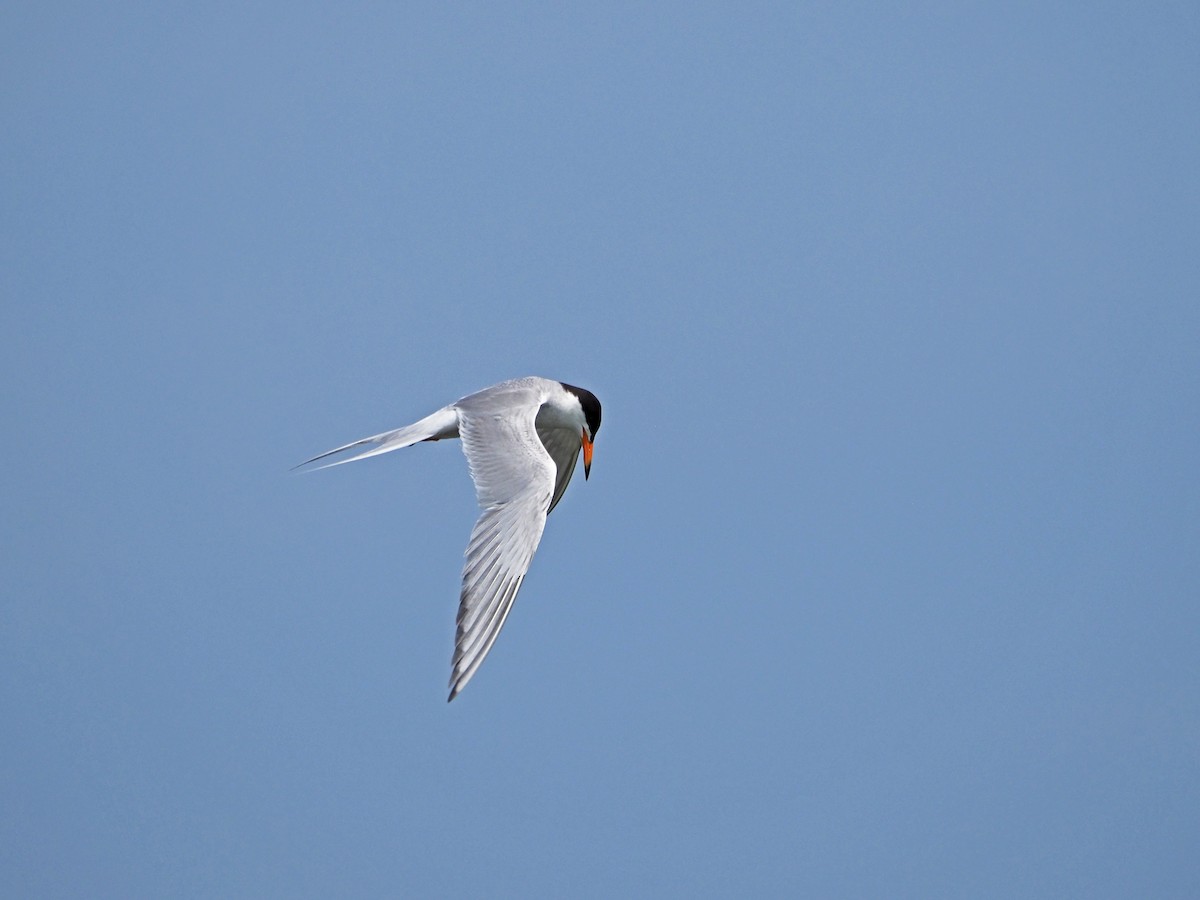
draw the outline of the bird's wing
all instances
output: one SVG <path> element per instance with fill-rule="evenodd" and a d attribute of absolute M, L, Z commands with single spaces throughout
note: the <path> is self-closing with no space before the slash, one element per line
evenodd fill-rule
<path fill-rule="evenodd" d="M 580 435 L 564 428 L 539 428 L 536 433 L 557 467 L 553 494 L 548 513 L 557 505 L 571 479 L 581 448 Z"/>
<path fill-rule="evenodd" d="M 498 637 L 540 540 L 555 487 L 556 465 L 538 437 L 534 423 L 541 401 L 537 391 L 507 391 L 501 396 L 475 395 L 458 403 L 459 431 L 482 512 L 472 531 L 466 554 L 450 683 L 452 701 L 474 674 Z"/>

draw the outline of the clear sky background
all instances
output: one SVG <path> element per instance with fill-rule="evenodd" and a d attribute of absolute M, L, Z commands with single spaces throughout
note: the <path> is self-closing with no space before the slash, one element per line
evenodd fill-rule
<path fill-rule="evenodd" d="M 1037 4 L 14 4 L 0 26 L 0 422 L 5 450 L 0 475 L 0 893 L 7 897 L 692 897 L 1200 897 L 1200 10 L 1195 3 Z M 445 702 L 462 552 L 477 508 L 458 444 L 432 444 L 315 475 L 289 475 L 289 467 L 336 444 L 407 423 L 481 386 L 532 373 L 590 387 L 605 405 L 591 479 L 567 490 L 496 649 L 459 700 Z"/>

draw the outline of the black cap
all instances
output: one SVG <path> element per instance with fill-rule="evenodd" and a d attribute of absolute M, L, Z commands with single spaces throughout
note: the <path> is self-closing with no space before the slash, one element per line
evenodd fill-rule
<path fill-rule="evenodd" d="M 588 390 L 560 382 L 564 388 L 578 398 L 590 432 L 590 437 L 594 440 L 599 429 L 601 421 L 601 405 L 597 398 Z"/>

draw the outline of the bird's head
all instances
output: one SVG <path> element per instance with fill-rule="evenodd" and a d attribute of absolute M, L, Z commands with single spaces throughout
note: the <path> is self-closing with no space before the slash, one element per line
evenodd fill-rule
<path fill-rule="evenodd" d="M 601 422 L 601 406 L 597 398 L 590 391 L 564 383 L 562 387 L 575 396 L 579 403 L 584 420 L 581 430 L 581 444 L 584 462 L 585 480 L 590 476 L 590 468 L 593 452 L 593 444 Z"/>

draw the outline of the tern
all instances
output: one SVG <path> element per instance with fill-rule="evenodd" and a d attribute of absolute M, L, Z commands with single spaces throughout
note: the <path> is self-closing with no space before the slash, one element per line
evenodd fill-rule
<path fill-rule="evenodd" d="M 527 377 L 502 382 L 456 401 L 412 424 L 359 440 L 318 455 L 295 468 L 299 469 L 340 454 L 350 454 L 312 467 L 309 471 L 361 460 L 426 441 L 460 438 L 482 513 L 473 527 L 465 555 L 448 701 L 452 701 L 470 681 L 489 652 L 507 618 L 542 535 L 546 519 L 562 497 L 582 450 L 586 480 L 590 473 L 594 440 L 601 424 L 601 404 L 589 390 L 541 377 Z"/>

